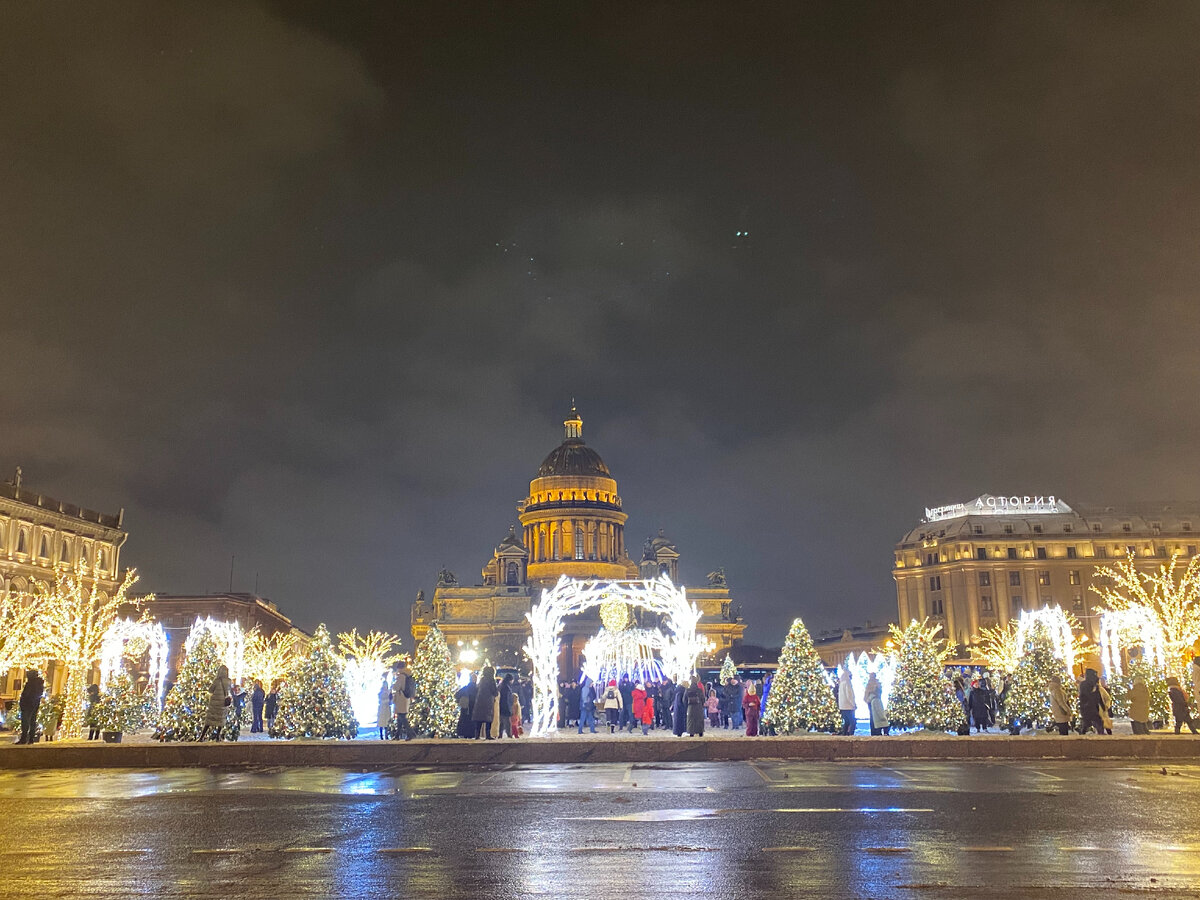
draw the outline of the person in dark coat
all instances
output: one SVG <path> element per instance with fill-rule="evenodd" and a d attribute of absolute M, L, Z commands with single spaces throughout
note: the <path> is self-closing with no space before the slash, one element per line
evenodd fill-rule
<path fill-rule="evenodd" d="M 578 733 L 582 735 L 585 725 L 589 727 L 591 733 L 596 734 L 596 717 L 595 702 L 597 698 L 595 686 L 591 678 L 585 675 L 579 686 L 579 702 L 580 714 L 577 725 Z"/>
<path fill-rule="evenodd" d="M 214 740 L 220 741 L 222 731 L 227 721 L 229 710 L 233 702 L 232 685 L 229 675 L 228 668 L 224 665 L 220 665 L 210 687 L 210 693 L 206 710 L 204 726 L 201 732 L 199 740 L 203 741 L 211 734 Z"/>
<path fill-rule="evenodd" d="M 264 707 L 265 725 L 268 730 L 273 728 L 278 710 L 278 684 L 273 682 L 270 692 L 265 695 Z"/>
<path fill-rule="evenodd" d="M 1079 706 L 1081 719 L 1080 726 L 1080 734 L 1086 734 L 1090 728 L 1094 727 L 1097 733 L 1103 735 L 1106 730 L 1100 715 L 1100 708 L 1102 701 L 1099 686 L 1099 677 L 1097 671 L 1090 668 L 1085 671 L 1085 676 L 1079 687 Z"/>
<path fill-rule="evenodd" d="M 253 689 L 251 694 L 252 720 L 251 733 L 262 733 L 264 729 L 263 715 L 266 695 L 261 680 L 255 680 Z"/>
<path fill-rule="evenodd" d="M 464 739 L 471 739 L 475 737 L 476 729 L 472 720 L 472 713 L 477 692 L 477 674 L 472 671 L 468 683 L 458 690 L 455 695 L 460 711 L 457 734 Z"/>
<path fill-rule="evenodd" d="M 45 682 L 36 669 L 28 669 L 25 674 L 25 680 L 19 700 L 22 730 L 18 744 L 32 744 L 36 742 L 38 725 L 37 716 L 45 686 Z"/>
<path fill-rule="evenodd" d="M 705 706 L 706 699 L 704 689 L 700 687 L 698 678 L 693 677 L 690 686 L 684 691 L 686 703 L 686 730 L 689 735 L 698 737 L 703 735 L 704 730 Z"/>
<path fill-rule="evenodd" d="M 566 703 L 567 707 L 566 716 L 566 722 L 567 726 L 573 723 L 579 723 L 581 714 L 581 686 L 575 682 L 571 682 L 566 693 Z"/>
<path fill-rule="evenodd" d="M 991 725 L 991 718 L 990 699 L 986 690 L 977 681 L 972 684 L 968 697 L 968 703 L 970 714 L 969 722 L 973 723 L 978 733 L 984 731 Z"/>
<path fill-rule="evenodd" d="M 686 730 L 686 723 L 687 706 L 685 696 L 686 690 L 682 684 L 675 686 L 672 695 L 672 731 L 677 736 L 682 736 Z"/>
<path fill-rule="evenodd" d="M 499 693 L 499 689 L 495 680 L 495 671 L 493 667 L 487 665 L 482 671 L 477 685 L 471 717 L 475 730 L 474 738 L 491 740 L 490 728 L 495 714 L 494 702 Z"/>
<path fill-rule="evenodd" d="M 87 740 L 95 740 L 100 737 L 101 731 L 98 720 L 100 696 L 100 688 L 96 683 L 88 684 L 87 693 L 87 701 L 86 722 L 89 728 Z"/>
<path fill-rule="evenodd" d="M 1192 734 L 1196 734 L 1197 730 L 1191 718 L 1188 699 L 1177 678 L 1170 676 L 1167 680 L 1169 698 L 1171 702 L 1173 716 L 1175 720 L 1175 734 L 1180 734 L 1182 726 L 1186 724 Z M 24 711 L 22 715 L 24 721 Z"/>
<path fill-rule="evenodd" d="M 672 720 L 673 686 L 671 680 L 664 680 L 658 687 L 656 702 L 656 714 L 659 719 L 659 725 L 669 731 L 673 730 Z"/>
<path fill-rule="evenodd" d="M 512 689 L 513 675 L 509 673 L 503 677 L 499 689 L 499 706 L 500 720 L 497 735 L 502 739 L 506 733 L 509 737 L 513 737 L 511 725 L 512 711 L 512 702 L 513 694 Z"/>
<path fill-rule="evenodd" d="M 617 727 L 622 730 L 633 722 L 632 709 L 632 697 L 633 685 L 628 678 L 622 678 L 619 685 L 619 691 L 621 695 L 621 703 L 618 715 Z"/>

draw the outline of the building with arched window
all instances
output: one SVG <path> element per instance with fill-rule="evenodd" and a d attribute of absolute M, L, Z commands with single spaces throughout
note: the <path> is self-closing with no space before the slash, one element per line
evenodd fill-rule
<path fill-rule="evenodd" d="M 527 496 L 517 504 L 519 521 L 497 545 L 474 586 L 461 585 L 452 573 L 442 570 L 430 604 L 420 592 L 412 610 L 412 634 L 419 643 L 434 620 L 445 633 L 453 651 L 460 640 L 465 648 L 483 647 L 493 663 L 518 666 L 529 631 L 527 616 L 541 589 L 552 586 L 561 577 L 622 581 L 667 576 L 678 585 L 680 553 L 662 531 L 645 541 L 637 562 L 628 555 L 625 532 L 627 517 L 616 480 L 599 454 L 583 442 L 581 418 L 573 407 L 564 424 L 564 440 L 542 461 L 530 483 Z M 745 626 L 735 607 L 722 569 L 710 574 L 704 587 L 687 587 L 688 597 L 702 613 L 697 631 L 711 642 L 718 660 L 742 639 Z M 571 619 L 563 636 L 562 672 L 576 672 L 583 644 L 600 629 L 598 609 Z M 654 616 L 635 610 L 638 627 L 656 627 Z"/>

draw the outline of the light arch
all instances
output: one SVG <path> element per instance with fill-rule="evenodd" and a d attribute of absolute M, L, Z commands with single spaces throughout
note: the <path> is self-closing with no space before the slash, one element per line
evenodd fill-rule
<path fill-rule="evenodd" d="M 532 634 L 523 648 L 533 667 L 533 702 L 531 734 L 535 736 L 552 734 L 556 720 L 557 702 L 557 661 L 565 617 L 578 614 L 607 601 L 620 601 L 631 607 L 646 609 L 664 616 L 664 626 L 670 633 L 666 635 L 661 651 L 663 671 L 676 682 L 690 676 L 702 646 L 695 629 L 701 614 L 698 608 L 687 600 L 685 588 L 674 585 L 665 574 L 656 579 L 627 581 L 577 580 L 562 576 L 554 587 L 543 591 L 540 600 L 527 615 Z"/>

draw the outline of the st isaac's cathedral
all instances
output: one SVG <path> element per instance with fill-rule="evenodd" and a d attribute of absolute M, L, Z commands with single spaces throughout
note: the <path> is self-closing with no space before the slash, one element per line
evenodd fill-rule
<path fill-rule="evenodd" d="M 678 586 L 679 551 L 662 532 L 644 542 L 636 563 L 628 555 L 625 536 L 626 513 L 614 478 L 599 454 L 584 443 L 581 419 L 574 408 L 564 423 L 565 439 L 543 460 L 530 484 L 528 496 L 517 505 L 521 531 L 513 525 L 482 570 L 482 583 L 471 586 L 460 584 L 454 573 L 442 570 L 430 604 L 420 592 L 412 608 L 411 629 L 417 643 L 423 639 L 431 623 L 437 622 L 456 657 L 459 641 L 465 647 L 476 647 L 497 665 L 525 667 L 522 649 L 531 631 L 526 616 L 544 588 L 552 587 L 563 574 L 571 578 L 622 581 L 668 576 Z M 686 587 L 687 598 L 701 612 L 697 635 L 714 647 L 708 658 L 719 662 L 742 638 L 746 626 L 734 604 L 722 569 L 709 573 L 705 587 Z M 584 644 L 601 628 L 599 607 L 567 619 L 558 666 L 565 677 L 577 673 Z M 632 626 L 648 628 L 659 627 L 659 617 L 645 610 L 634 609 Z"/>

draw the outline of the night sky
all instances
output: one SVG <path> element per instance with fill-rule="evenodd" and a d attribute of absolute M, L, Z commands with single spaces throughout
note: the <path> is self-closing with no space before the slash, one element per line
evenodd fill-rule
<path fill-rule="evenodd" d="M 1056 494 L 1072 504 L 1200 498 L 1197 341 L 1200 336 L 1200 4 L 712 4 L 340 3 L 7 4 L 0 14 L 0 277 L 4 359 L 0 388 L 0 473 L 23 465 L 26 487 L 107 512 L 126 507 L 125 564 L 139 568 L 143 588 L 174 593 L 226 590 L 235 553 L 234 589 L 270 596 L 301 626 L 408 628 L 409 601 L 446 566 L 474 584 L 576 397 L 586 436 L 619 479 L 631 553 L 661 527 L 679 545 L 686 584 L 723 565 L 757 642 L 777 645 L 795 614 L 818 630 L 896 616 L 890 550 L 928 506 L 992 494 Z"/>

